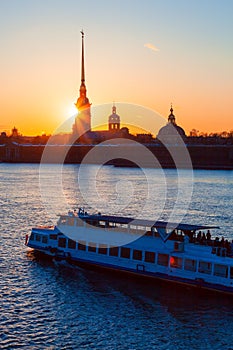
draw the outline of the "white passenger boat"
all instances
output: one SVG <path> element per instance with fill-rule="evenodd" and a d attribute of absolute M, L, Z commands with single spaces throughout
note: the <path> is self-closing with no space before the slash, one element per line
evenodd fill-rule
<path fill-rule="evenodd" d="M 77 212 L 70 212 L 66 215 L 61 215 L 56 226 L 50 227 L 33 227 L 30 236 L 26 235 L 26 245 L 34 250 L 47 255 L 56 260 L 64 260 L 69 263 L 83 266 L 87 265 L 104 269 L 109 269 L 144 276 L 206 289 L 229 293 L 233 293 L 233 272 L 232 245 L 226 240 L 211 237 L 210 230 L 219 228 L 214 226 L 192 225 L 181 223 L 177 224 L 160 221 L 154 221 L 115 216 L 96 214 L 90 215 L 81 209 Z"/>

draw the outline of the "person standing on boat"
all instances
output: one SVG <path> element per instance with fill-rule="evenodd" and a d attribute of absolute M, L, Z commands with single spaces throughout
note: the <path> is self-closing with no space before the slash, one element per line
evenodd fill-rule
<path fill-rule="evenodd" d="M 206 236 L 208 242 L 212 241 L 211 240 L 211 235 L 210 230 L 208 230 Z"/>
<path fill-rule="evenodd" d="M 206 236 L 204 232 L 203 231 L 201 238 L 201 243 L 204 244 L 205 244 L 206 240 Z"/>
<path fill-rule="evenodd" d="M 216 237 L 214 241 L 214 245 L 215 247 L 219 247 L 220 246 L 219 237 Z"/>
<path fill-rule="evenodd" d="M 233 254 L 233 239 L 230 245 L 231 253 L 231 257 Z"/>
<path fill-rule="evenodd" d="M 200 242 L 201 242 L 202 234 L 200 230 L 197 235 L 197 241 Z"/>

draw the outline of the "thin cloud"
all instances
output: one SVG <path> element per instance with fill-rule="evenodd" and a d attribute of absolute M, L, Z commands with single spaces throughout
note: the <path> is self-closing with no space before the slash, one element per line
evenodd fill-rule
<path fill-rule="evenodd" d="M 150 43 L 146 43 L 145 45 L 144 43 L 144 47 L 145 47 L 151 50 L 156 52 L 160 51 L 157 47 Z"/>

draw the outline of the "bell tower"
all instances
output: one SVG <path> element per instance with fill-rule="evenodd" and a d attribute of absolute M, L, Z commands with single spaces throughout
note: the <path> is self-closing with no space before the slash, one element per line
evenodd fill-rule
<path fill-rule="evenodd" d="M 91 131 L 91 109 L 90 111 L 91 104 L 87 96 L 87 91 L 85 83 L 85 77 L 84 56 L 84 33 L 82 29 L 81 33 L 82 37 L 82 43 L 81 64 L 81 83 L 79 91 L 79 96 L 75 104 L 76 107 L 78 111 L 73 128 L 79 137 L 80 136 L 85 133 L 89 131 Z"/>
<path fill-rule="evenodd" d="M 116 107 L 114 103 L 112 109 L 112 113 L 109 117 L 108 123 L 108 127 L 109 131 L 119 131 L 120 129 L 120 116 L 116 114 Z"/>

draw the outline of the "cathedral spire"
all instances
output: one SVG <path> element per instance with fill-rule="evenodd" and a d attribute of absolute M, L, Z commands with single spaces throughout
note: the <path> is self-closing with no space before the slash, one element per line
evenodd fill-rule
<path fill-rule="evenodd" d="M 171 102 L 170 115 L 168 117 L 168 123 L 170 123 L 174 125 L 176 125 L 175 116 L 173 113 L 173 107 Z"/>
<path fill-rule="evenodd" d="M 81 84 L 84 84 L 85 86 L 85 75 L 84 60 L 84 34 L 83 30 L 81 31 L 82 37 L 82 54 L 81 69 Z"/>
<path fill-rule="evenodd" d="M 171 106 L 170 111 L 172 115 L 173 112 L 173 107 L 171 102 Z"/>
<path fill-rule="evenodd" d="M 81 83 L 79 91 L 79 96 L 76 103 L 75 104 L 76 108 L 80 111 L 83 109 L 89 108 L 91 104 L 90 104 L 88 99 L 87 96 L 87 91 L 85 83 L 85 77 L 84 58 L 84 34 L 83 30 L 80 32 L 82 36 L 82 44 L 81 63 Z"/>
<path fill-rule="evenodd" d="M 83 30 L 79 33 L 81 33 L 82 40 L 81 57 L 81 83 L 79 91 L 79 96 L 75 104 L 76 107 L 79 113 L 78 114 L 75 121 L 75 125 L 73 129 L 77 131 L 78 130 L 79 135 L 81 129 L 83 133 L 91 130 L 91 113 L 90 109 L 91 105 L 87 96 L 87 91 L 85 83 L 85 78 L 84 57 L 84 34 Z"/>
<path fill-rule="evenodd" d="M 113 102 L 112 110 L 112 114 L 116 114 L 116 109 L 115 102 Z"/>

